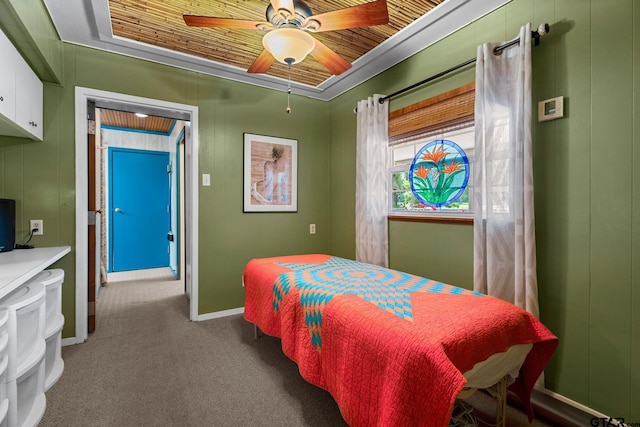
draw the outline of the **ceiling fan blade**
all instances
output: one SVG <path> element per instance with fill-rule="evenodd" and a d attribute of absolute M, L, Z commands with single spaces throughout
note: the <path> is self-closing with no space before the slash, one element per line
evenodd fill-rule
<path fill-rule="evenodd" d="M 338 75 L 349 69 L 352 65 L 347 61 L 318 40 L 316 38 L 315 43 L 315 47 L 310 54 L 333 74 Z"/>
<path fill-rule="evenodd" d="M 263 51 L 249 68 L 247 71 L 249 73 L 264 73 L 269 70 L 275 60 L 275 58 L 265 49 Z"/>
<path fill-rule="evenodd" d="M 311 16 L 305 20 L 305 24 L 311 22 L 309 30 L 315 32 L 330 31 L 386 24 L 389 22 L 388 12 L 386 0 L 377 0 L 371 2 L 338 10 Z M 314 28 L 313 21 L 320 23 L 319 28 Z"/>
<path fill-rule="evenodd" d="M 295 12 L 293 0 L 270 0 L 270 3 L 276 12 L 280 10 L 281 9 L 285 9 L 289 11 L 292 17 L 293 16 L 295 15 Z"/>
<path fill-rule="evenodd" d="M 239 20 L 227 18 L 221 18 L 204 16 L 190 15 L 183 15 L 183 19 L 188 26 L 200 27 L 219 28 L 242 29 L 258 29 L 259 26 L 264 25 L 271 26 L 271 24 L 263 21 Z"/>

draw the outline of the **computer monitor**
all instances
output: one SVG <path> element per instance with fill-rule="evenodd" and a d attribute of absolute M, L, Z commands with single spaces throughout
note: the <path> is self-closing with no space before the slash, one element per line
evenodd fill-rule
<path fill-rule="evenodd" d="M 15 241 L 15 200 L 9 199 L 4 199 L 0 198 L 0 252 L 6 252 L 14 249 Z"/>

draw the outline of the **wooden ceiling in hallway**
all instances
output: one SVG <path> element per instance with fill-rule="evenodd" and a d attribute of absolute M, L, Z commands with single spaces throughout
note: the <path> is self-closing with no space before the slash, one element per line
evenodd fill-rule
<path fill-rule="evenodd" d="M 168 118 L 154 116 L 150 115 L 146 117 L 138 117 L 135 113 L 105 109 L 101 109 L 100 119 L 101 125 L 123 129 L 129 129 L 164 134 L 169 134 L 173 128 L 175 120 Z"/>
<path fill-rule="evenodd" d="M 263 51 L 262 38 L 265 32 L 256 30 L 188 27 L 183 20 L 184 14 L 259 21 L 266 20 L 265 13 L 269 0 L 108 0 L 113 34 L 120 37 L 225 64 L 246 70 Z M 314 33 L 313 36 L 351 63 L 442 3 L 450 0 L 387 0 L 389 23 L 372 27 Z M 316 87 L 331 76 L 331 72 L 309 55 L 304 61 L 291 67 L 291 79 L 296 82 Z M 315 15 L 364 4 L 368 0 L 304 0 Z M 266 74 L 287 79 L 287 65 L 276 62 Z"/>

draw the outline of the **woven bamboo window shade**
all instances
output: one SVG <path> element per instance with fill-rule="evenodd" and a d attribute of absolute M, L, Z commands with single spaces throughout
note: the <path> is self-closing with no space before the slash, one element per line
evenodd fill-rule
<path fill-rule="evenodd" d="M 474 119 L 475 82 L 468 84 L 389 113 L 389 123 L 388 128 L 389 144 L 393 145 L 427 136 L 447 130 L 472 124 Z"/>

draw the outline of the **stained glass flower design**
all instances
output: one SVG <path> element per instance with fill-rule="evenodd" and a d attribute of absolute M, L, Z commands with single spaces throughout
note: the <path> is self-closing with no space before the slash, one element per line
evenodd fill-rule
<path fill-rule="evenodd" d="M 469 177 L 469 162 L 464 150 L 451 140 L 435 140 L 422 147 L 415 156 L 410 169 L 410 183 L 412 192 L 418 200 L 428 206 L 437 207 L 446 206 L 455 201 L 462 195 L 468 183 Z"/>

